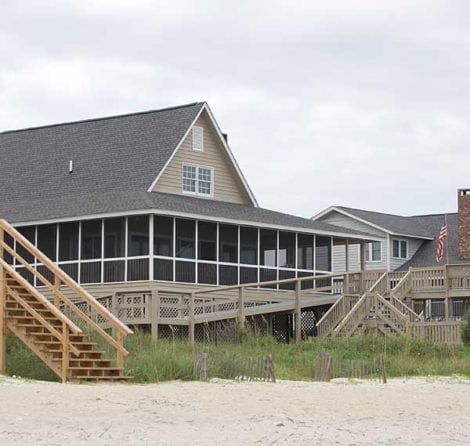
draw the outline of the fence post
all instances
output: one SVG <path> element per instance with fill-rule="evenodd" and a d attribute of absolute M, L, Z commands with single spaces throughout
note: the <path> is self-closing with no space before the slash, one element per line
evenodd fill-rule
<path fill-rule="evenodd" d="M 188 335 L 190 343 L 194 344 L 195 338 L 195 331 L 194 310 L 194 293 L 190 293 L 188 303 Z"/>
<path fill-rule="evenodd" d="M 296 280 L 295 285 L 295 341 L 300 343 L 301 339 L 301 282 L 300 280 Z"/>
<path fill-rule="evenodd" d="M 4 374 L 6 370 L 6 338 L 5 334 L 6 330 L 5 327 L 6 323 L 5 318 L 5 311 L 6 291 L 5 274 L 4 269 L 0 264 L 0 374 Z M 1 244 L 4 240 L 4 230 L 0 227 L 0 257 L 3 261 L 3 247 Z"/>
<path fill-rule="evenodd" d="M 151 294 L 151 309 L 150 313 L 151 323 L 151 337 L 158 341 L 158 324 L 160 309 L 160 298 L 158 290 L 153 290 Z"/>
<path fill-rule="evenodd" d="M 245 288 L 241 285 L 239 289 L 239 293 L 238 306 L 239 306 L 238 311 L 238 317 L 239 327 L 243 330 L 245 327 Z"/>

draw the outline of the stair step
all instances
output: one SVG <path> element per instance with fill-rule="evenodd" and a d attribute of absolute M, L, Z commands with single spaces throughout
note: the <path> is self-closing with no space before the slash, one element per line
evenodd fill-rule
<path fill-rule="evenodd" d="M 77 380 L 82 381 L 127 381 L 133 379 L 133 377 L 124 375 L 110 376 L 91 376 L 93 377 L 87 376 L 82 376 L 78 375 L 70 378 L 71 381 Z"/>

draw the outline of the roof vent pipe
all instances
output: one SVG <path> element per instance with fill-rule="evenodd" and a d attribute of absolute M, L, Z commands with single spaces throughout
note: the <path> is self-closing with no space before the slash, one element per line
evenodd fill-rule
<path fill-rule="evenodd" d="M 73 160 L 70 160 L 69 163 L 69 173 L 72 173 L 73 171 Z"/>

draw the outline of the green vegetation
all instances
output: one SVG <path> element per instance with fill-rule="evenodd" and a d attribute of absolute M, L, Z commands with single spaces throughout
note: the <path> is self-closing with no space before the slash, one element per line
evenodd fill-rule
<path fill-rule="evenodd" d="M 470 316 L 468 316 L 466 320 L 466 322 L 462 329 L 462 340 L 465 346 L 466 346 L 470 347 Z"/>
<path fill-rule="evenodd" d="M 156 342 L 147 334 L 139 332 L 127 338 L 126 347 L 131 353 L 125 362 L 126 372 L 134 377 L 134 382 L 147 383 L 177 379 L 186 380 L 193 380 L 193 363 L 194 353 L 199 351 L 216 352 L 224 352 L 245 357 L 272 354 L 277 378 L 292 380 L 312 380 L 314 359 L 322 348 L 327 349 L 336 359 L 369 359 L 385 352 L 387 372 L 390 377 L 405 376 L 449 375 L 455 374 L 470 377 L 470 346 L 448 346 L 419 341 L 406 337 L 385 337 L 368 335 L 295 344 L 281 344 L 269 337 L 244 336 L 242 341 L 237 343 L 197 344 L 193 346 L 187 342 L 176 340 L 160 340 Z M 7 344 L 8 351 L 7 374 L 43 380 L 55 380 L 54 376 L 45 365 L 18 340 L 10 337 Z"/>

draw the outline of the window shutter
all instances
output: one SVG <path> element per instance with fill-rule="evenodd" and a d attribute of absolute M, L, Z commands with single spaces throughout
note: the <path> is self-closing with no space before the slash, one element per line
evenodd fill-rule
<path fill-rule="evenodd" d="M 203 127 L 193 126 L 192 131 L 192 146 L 193 150 L 202 151 L 203 151 Z"/>

